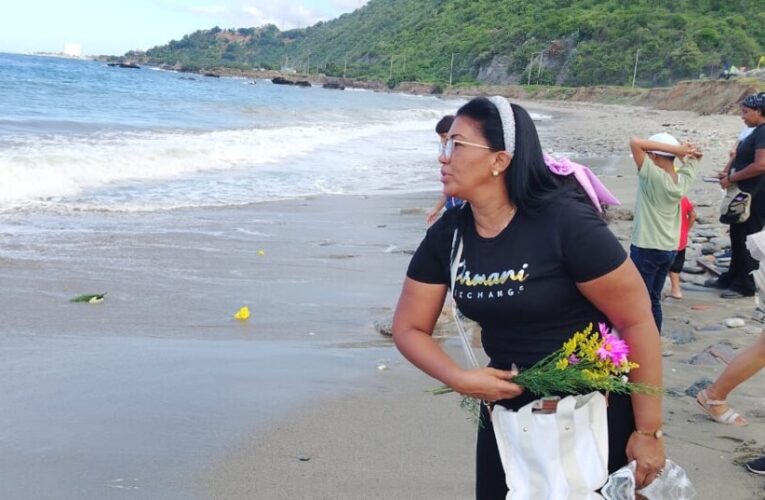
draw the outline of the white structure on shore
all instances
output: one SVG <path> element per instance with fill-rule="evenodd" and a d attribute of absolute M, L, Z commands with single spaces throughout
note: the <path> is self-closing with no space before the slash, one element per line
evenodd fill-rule
<path fill-rule="evenodd" d="M 82 53 L 81 45 L 77 43 L 65 43 L 63 53 L 65 56 L 74 57 L 81 57 Z"/>

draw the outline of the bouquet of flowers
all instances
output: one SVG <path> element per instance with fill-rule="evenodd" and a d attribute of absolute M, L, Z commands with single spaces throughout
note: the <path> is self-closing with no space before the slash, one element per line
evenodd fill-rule
<path fill-rule="evenodd" d="M 514 377 L 512 381 L 537 395 L 545 397 L 557 394 L 582 394 L 593 391 L 602 391 L 626 394 L 638 393 L 649 394 L 659 394 L 660 388 L 629 382 L 627 376 L 630 370 L 640 365 L 628 360 L 629 350 L 627 343 L 611 332 L 605 323 L 599 323 L 599 332 L 594 332 L 592 323 L 581 332 L 576 332 L 562 347 Z"/>
<path fill-rule="evenodd" d="M 611 332 L 605 323 L 600 323 L 598 331 L 594 333 L 592 323 L 581 332 L 577 332 L 558 349 L 529 368 L 521 371 L 513 378 L 512 382 L 541 397 L 570 394 L 583 394 L 595 391 L 601 391 L 625 394 L 637 393 L 653 395 L 661 393 L 660 388 L 642 384 L 629 382 L 627 375 L 631 369 L 639 367 L 636 363 L 628 361 L 629 347 L 627 343 Z M 471 397 L 463 396 L 460 406 L 469 411 L 476 419 L 479 414 L 480 403 Z M 447 386 L 430 391 L 434 394 L 444 394 L 453 391 Z"/>

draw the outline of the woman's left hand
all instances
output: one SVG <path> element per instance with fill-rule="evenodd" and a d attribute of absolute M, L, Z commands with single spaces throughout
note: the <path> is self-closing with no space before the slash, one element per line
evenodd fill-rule
<path fill-rule="evenodd" d="M 636 460 L 637 464 L 635 473 L 636 487 L 638 490 L 645 487 L 660 475 L 664 467 L 666 458 L 663 438 L 659 438 L 644 435 L 633 432 L 629 439 L 626 450 L 626 454 L 629 461 Z"/>
<path fill-rule="evenodd" d="M 720 184 L 723 189 L 728 189 L 729 186 L 730 188 L 731 182 L 728 175 L 720 179 Z"/>

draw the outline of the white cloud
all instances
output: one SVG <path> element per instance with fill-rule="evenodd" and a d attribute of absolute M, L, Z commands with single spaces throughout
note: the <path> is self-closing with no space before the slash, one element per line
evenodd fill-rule
<path fill-rule="evenodd" d="M 324 13 L 307 8 L 302 3 L 292 2 L 288 4 L 265 1 L 252 0 L 247 4 L 238 5 L 238 9 L 244 14 L 240 19 L 248 26 L 260 26 L 266 24 L 274 24 L 281 29 L 303 28 L 312 25 L 321 20 L 325 20 L 329 17 Z"/>
<path fill-rule="evenodd" d="M 363 6 L 369 1 L 367 0 L 330 0 L 330 4 L 335 8 L 343 12 L 354 10 Z"/>
<path fill-rule="evenodd" d="M 224 5 L 211 5 L 207 6 L 190 7 L 190 11 L 198 14 L 209 15 L 219 15 L 225 13 L 227 9 Z"/>
<path fill-rule="evenodd" d="M 182 0 L 153 0 L 157 3 L 173 10 L 189 12 L 207 19 L 209 23 L 225 27 L 240 27 L 261 26 L 267 24 L 273 24 L 282 29 L 304 28 L 312 25 L 320 21 L 325 21 L 361 7 L 366 4 L 369 0 L 304 0 L 287 2 L 268 0 L 221 0 L 208 4 L 200 3 L 191 7 Z"/>

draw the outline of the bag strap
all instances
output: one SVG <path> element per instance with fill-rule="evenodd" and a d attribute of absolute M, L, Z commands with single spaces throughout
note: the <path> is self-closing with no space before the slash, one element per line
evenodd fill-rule
<path fill-rule="evenodd" d="M 478 368 L 479 364 L 467 333 L 461 320 L 461 315 L 454 297 L 456 278 L 464 248 L 464 244 L 462 236 L 461 225 L 459 222 L 454 230 L 450 256 L 450 296 L 451 312 L 457 328 L 461 342 L 468 364 L 470 368 Z M 464 209 L 465 205 L 463 204 L 460 210 Z"/>
<path fill-rule="evenodd" d="M 535 492 L 548 492 L 548 487 L 544 472 L 548 469 L 539 460 L 539 454 L 535 452 L 535 447 L 539 445 L 537 441 L 537 426 L 535 425 L 534 404 L 533 402 L 524 406 L 518 410 L 517 415 L 518 423 L 520 427 L 520 433 L 518 436 L 518 445 L 526 463 L 528 468 L 528 475 L 527 480 L 530 491 Z M 547 414 L 541 418 L 548 417 Z M 505 473 L 508 478 L 510 474 Z"/>
<path fill-rule="evenodd" d="M 567 396 L 559 401 L 555 420 L 558 428 L 559 455 L 564 471 L 570 494 L 580 494 L 589 491 L 586 484 L 583 479 L 576 454 L 576 433 L 578 432 L 574 416 L 577 400 L 575 396 Z"/>

